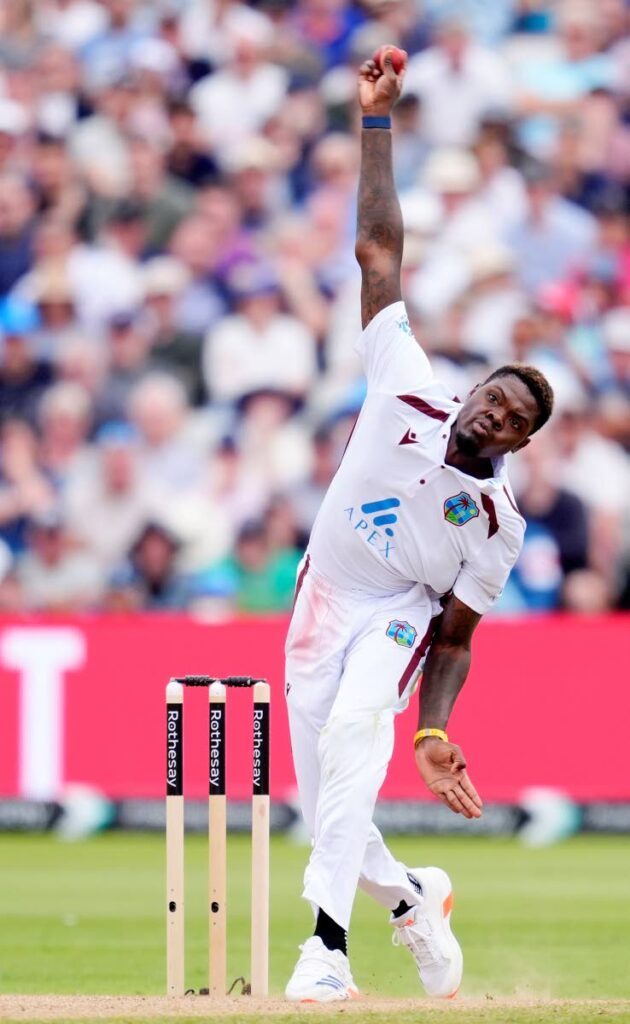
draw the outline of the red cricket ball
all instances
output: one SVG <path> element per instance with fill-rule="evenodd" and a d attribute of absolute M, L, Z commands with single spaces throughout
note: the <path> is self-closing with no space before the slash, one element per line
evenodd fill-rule
<path fill-rule="evenodd" d="M 407 59 L 407 52 L 397 47 L 390 45 L 383 45 L 376 50 L 372 57 L 378 69 L 383 71 L 383 66 L 382 61 L 387 51 L 391 51 L 392 63 L 395 73 L 398 74 L 404 69 Z"/>

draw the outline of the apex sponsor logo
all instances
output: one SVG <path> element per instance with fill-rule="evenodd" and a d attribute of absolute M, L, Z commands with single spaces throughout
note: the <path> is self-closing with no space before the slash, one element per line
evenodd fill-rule
<path fill-rule="evenodd" d="M 385 527 L 384 531 L 388 536 L 393 537 L 394 533 L 389 524 L 395 524 L 397 521 L 397 515 L 386 511 L 400 506 L 400 501 L 396 498 L 387 498 L 374 502 L 366 503 L 361 506 L 361 511 L 367 515 L 373 516 L 373 522 L 376 527 Z M 377 513 L 385 512 L 385 514 L 373 515 Z"/>
<path fill-rule="evenodd" d="M 344 511 L 355 532 L 364 539 L 366 543 L 374 546 L 382 557 L 388 560 L 396 547 L 389 538 L 394 538 L 394 526 L 398 521 L 398 515 L 392 510 L 400 507 L 400 500 L 394 497 L 387 498 L 361 504 L 358 514 L 354 506 L 347 507 Z"/>

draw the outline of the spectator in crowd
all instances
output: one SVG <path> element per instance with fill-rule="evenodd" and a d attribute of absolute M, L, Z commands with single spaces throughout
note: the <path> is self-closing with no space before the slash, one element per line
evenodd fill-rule
<path fill-rule="evenodd" d="M 504 245 L 491 243 L 472 250 L 469 261 L 471 282 L 466 301 L 466 308 L 462 329 L 465 347 L 470 351 L 484 357 L 490 365 L 499 365 L 511 361 L 511 338 L 514 324 L 527 310 L 527 303 L 514 278 L 514 260 L 509 250 Z"/>
<path fill-rule="evenodd" d="M 304 398 L 315 375 L 316 361 L 316 341 L 306 327 L 295 318 L 282 312 L 279 282 L 269 267 L 261 264 L 243 264 L 234 270 L 229 282 L 235 309 L 208 337 L 204 351 L 204 377 L 209 394 L 217 401 L 235 401 L 252 391 L 262 388 L 281 389 L 296 398 Z"/>
<path fill-rule="evenodd" d="M 31 279 L 31 295 L 37 307 L 39 323 L 35 336 L 38 354 L 47 362 L 54 362 L 67 339 L 76 335 L 77 311 L 70 281 L 65 273 L 53 267 L 34 272 Z"/>
<path fill-rule="evenodd" d="M 270 548 L 277 552 L 294 552 L 303 553 L 307 545 L 311 530 L 304 531 L 300 529 L 295 509 L 288 495 L 276 494 L 272 498 L 266 510 L 264 519 Z"/>
<path fill-rule="evenodd" d="M 105 575 L 91 551 L 77 549 L 74 545 L 65 520 L 59 510 L 51 509 L 32 518 L 27 537 L 27 546 L 17 564 L 17 577 L 23 593 L 26 606 L 39 611 L 60 612 L 70 612 L 97 608 L 102 598 L 105 585 Z"/>
<path fill-rule="evenodd" d="M 407 88 L 420 98 L 422 109 L 420 130 L 422 136 L 430 146 L 449 147 L 468 146 L 473 142 L 483 114 L 501 104 L 509 110 L 512 100 L 512 89 L 506 64 L 499 54 L 472 39 L 465 21 L 448 15 L 435 23 L 434 44 L 411 59 L 407 74 Z"/>
<path fill-rule="evenodd" d="M 308 536 L 315 520 L 319 507 L 336 471 L 338 461 L 331 431 L 328 426 L 322 426 L 313 434 L 313 461 L 309 474 L 292 487 L 287 495 L 295 518 L 296 527 L 303 538 Z"/>
<path fill-rule="evenodd" d="M 193 110 L 186 101 L 174 99 L 170 104 L 168 109 L 170 137 L 167 153 L 167 170 L 172 177 L 180 179 L 192 186 L 198 187 L 219 180 L 219 168 L 217 162 L 206 148 L 200 136 L 198 123 Z"/>
<path fill-rule="evenodd" d="M 0 34 L 1 44 L 0 53 L 9 66 L 20 68 L 28 66 L 34 57 L 41 40 L 41 36 L 35 18 L 34 4 L 26 0 L 14 0 L 14 2 L 4 4 L 0 12 Z"/>
<path fill-rule="evenodd" d="M 96 397 L 96 416 L 98 422 L 120 421 L 126 419 L 130 397 L 135 388 L 146 375 L 149 349 L 150 344 L 148 334 L 137 309 L 130 309 L 113 315 L 107 324 L 105 336 L 105 356 L 107 372 Z"/>
<path fill-rule="evenodd" d="M 598 401 L 599 425 L 601 432 L 624 447 L 626 452 L 630 453 L 630 309 L 626 308 L 612 309 L 604 318 L 602 325 L 604 342 L 608 359 L 608 374 L 599 389 Z"/>
<path fill-rule="evenodd" d="M 404 192 L 415 185 L 419 170 L 422 166 L 430 149 L 420 136 L 419 128 L 421 104 L 418 96 L 411 91 L 403 93 L 393 112 L 393 131 L 394 135 L 393 156 L 394 178 L 397 192 Z"/>
<path fill-rule="evenodd" d="M 177 322 L 180 329 L 203 335 L 219 321 L 226 308 L 225 296 L 220 286 L 218 270 L 225 240 L 217 226 L 205 217 L 194 215 L 181 222 L 172 237 L 169 251 L 187 270 L 189 277 L 177 300 Z"/>
<path fill-rule="evenodd" d="M 43 394 L 52 381 L 52 375 L 49 365 L 37 356 L 35 334 L 39 323 L 36 310 L 32 305 L 15 298 L 9 298 L 0 304 L 0 415 L 3 419 L 10 416 L 17 416 L 34 422 L 38 405 Z"/>
<path fill-rule="evenodd" d="M 70 381 L 80 385 L 90 396 L 95 412 L 95 423 L 99 424 L 98 398 L 102 390 L 106 372 L 104 352 L 101 346 L 97 346 L 80 332 L 76 331 L 63 337 L 54 354 L 54 371 L 57 382 Z"/>
<path fill-rule="evenodd" d="M 203 462 L 202 453 L 192 439 L 187 428 L 188 405 L 184 388 L 176 379 L 165 374 L 154 373 L 148 376 L 135 387 L 129 398 L 127 413 L 140 435 L 139 457 L 141 470 L 149 484 L 163 489 L 168 493 L 184 489 L 199 479 Z"/>
<path fill-rule="evenodd" d="M 20 138 L 24 135 L 28 127 L 28 115 L 23 105 L 13 100 L 3 97 L 0 101 L 0 174 L 10 173 L 18 151 Z"/>
<path fill-rule="evenodd" d="M 90 190 L 95 194 L 113 197 L 120 196 L 128 187 L 130 172 L 126 136 L 130 128 L 130 118 L 133 101 L 133 95 L 129 77 L 121 74 L 111 78 L 99 88 L 92 88 L 92 109 L 90 115 L 77 120 L 68 134 L 68 148 L 75 164 Z"/>
<path fill-rule="evenodd" d="M 73 226 L 64 219 L 49 214 L 39 222 L 34 240 L 35 259 L 29 272 L 17 282 L 14 292 L 31 302 L 37 301 L 40 282 L 48 278 L 64 279 L 69 286 L 79 325 L 97 337 L 107 319 L 121 310 L 137 304 L 141 298 L 140 271 L 136 261 L 139 254 L 131 224 L 139 224 L 139 215 L 136 208 L 125 200 L 116 206 L 101 237 L 102 244 L 88 245 L 82 242 Z"/>
<path fill-rule="evenodd" d="M 288 488 L 308 472 L 311 462 L 311 448 L 302 423 L 296 416 L 296 399 L 289 393 L 271 388 L 261 388 L 242 397 L 239 408 L 241 415 L 238 436 L 242 462 L 245 474 L 258 481 L 268 500 L 273 492 Z"/>
<path fill-rule="evenodd" d="M 132 428 L 124 423 L 110 423 L 101 428 L 96 437 L 97 457 L 92 473 L 81 475 L 67 491 L 65 502 L 68 525 L 74 537 L 86 548 L 90 548 L 106 572 L 123 560 L 144 523 L 156 513 L 163 495 L 151 491 L 141 476 L 138 467 L 137 438 Z"/>
<path fill-rule="evenodd" d="M 200 593 L 231 600 L 234 610 L 249 613 L 258 613 L 284 611 L 290 608 L 294 590 L 297 570 L 301 555 L 300 551 L 293 547 L 272 548 L 268 528 L 264 521 L 255 520 L 244 523 L 237 536 L 234 554 L 200 575 L 197 585 Z"/>
<path fill-rule="evenodd" d="M 458 397 L 469 393 L 474 386 L 488 375 L 489 367 L 485 353 L 477 351 L 469 345 L 466 333 L 466 315 L 468 307 L 465 298 L 458 303 L 452 303 L 443 314 L 431 324 L 430 329 L 426 331 L 426 345 L 440 378 Z"/>
<path fill-rule="evenodd" d="M 410 283 L 410 297 L 419 310 L 429 318 L 438 316 L 446 311 L 450 303 L 458 299 L 470 284 L 471 276 L 470 258 L 473 249 L 485 245 L 497 244 L 499 236 L 499 224 L 492 216 L 479 193 L 481 182 L 478 164 L 473 154 L 467 150 L 452 148 L 433 149 L 425 164 L 422 179 L 423 186 L 440 202 L 441 222 L 435 238 Z"/>
<path fill-rule="evenodd" d="M 34 207 L 33 195 L 28 188 L 25 180 L 17 174 L 6 171 L 0 175 L 0 296 L 5 296 L 16 282 L 28 271 L 33 259 Z M 2 134 L 2 109 L 0 105 L 0 153 Z"/>
<path fill-rule="evenodd" d="M 177 558 L 180 545 L 178 539 L 166 525 L 158 520 L 148 520 L 142 527 L 130 550 L 128 562 L 117 569 L 110 580 L 106 603 L 110 609 L 118 611 L 131 611 L 141 608 L 153 611 L 182 611 L 189 607 L 193 593 L 190 582 L 177 568 Z"/>
<path fill-rule="evenodd" d="M 252 236 L 269 226 L 273 219 L 283 208 L 287 201 L 286 188 L 281 173 L 281 155 L 274 143 L 264 136 L 253 136 L 235 143 L 230 149 L 224 165 L 227 182 L 240 207 L 243 226 Z"/>
<path fill-rule="evenodd" d="M 272 29 L 269 21 L 263 19 L 247 23 L 243 20 L 229 32 L 226 40 L 223 66 L 194 85 L 191 91 L 190 99 L 209 144 L 220 154 L 228 151 L 229 147 L 257 133 L 271 116 L 277 112 L 287 88 L 287 75 L 283 68 L 265 61 L 265 49 L 272 42 Z"/>
<path fill-rule="evenodd" d="M 474 150 L 481 180 L 480 197 L 497 225 L 499 235 L 504 234 L 509 228 L 522 222 L 527 212 L 527 197 L 522 175 L 510 162 L 510 149 L 512 132 L 509 119 L 495 111 L 484 118 L 474 146 Z"/>
<path fill-rule="evenodd" d="M 183 264 L 171 257 L 157 255 L 143 266 L 145 325 L 151 347 L 149 361 L 152 368 L 170 372 L 179 379 L 185 388 L 189 400 L 195 404 L 200 404 L 203 394 L 203 385 L 201 371 L 201 354 L 203 339 L 202 333 L 183 329 L 178 324 L 177 303 L 189 282 L 189 275 Z"/>
<path fill-rule="evenodd" d="M 139 4 L 134 0 L 104 0 L 104 5 L 107 15 L 107 21 L 102 30 L 92 37 L 82 49 L 81 56 L 86 82 L 97 87 L 107 81 L 113 76 L 123 74 L 129 70 L 134 46 L 146 35 L 142 24 L 147 12 L 143 4 Z"/>
<path fill-rule="evenodd" d="M 193 196 L 190 187 L 181 180 L 168 176 L 165 155 L 157 143 L 141 137 L 134 137 L 129 144 L 130 170 L 130 195 L 143 212 L 143 221 L 145 250 L 149 253 L 161 251 L 167 246 L 176 227 L 193 210 Z"/>
<path fill-rule="evenodd" d="M 21 419 L 7 419 L 0 429 L 0 539 L 13 555 L 21 553 L 25 547 L 27 525 L 31 519 L 47 512 L 55 504 L 55 492 L 39 465 L 37 439 L 33 428 Z"/>
<path fill-rule="evenodd" d="M 602 18 L 596 6 L 585 0 L 563 0 L 557 5 L 558 46 L 548 58 L 538 55 L 535 60 L 525 61 L 521 68 L 518 107 L 525 116 L 521 126 L 521 133 L 524 143 L 530 151 L 544 158 L 551 156 L 563 118 L 585 114 L 584 100 L 595 90 L 611 88 L 613 81 L 613 66 L 609 55 L 601 51 L 604 40 Z"/>
<path fill-rule="evenodd" d="M 590 541 L 587 509 L 576 495 L 560 486 L 559 455 L 551 435 L 539 439 L 527 448 L 520 472 L 517 493 L 520 511 L 527 521 L 527 527 L 523 551 L 515 568 L 511 589 L 518 591 L 527 608 L 538 610 L 557 607 L 562 603 L 570 605 L 571 597 L 570 579 L 573 573 L 586 571 L 590 565 Z"/>
<path fill-rule="evenodd" d="M 525 180 L 527 192 L 526 212 L 522 222 L 508 230 L 505 237 L 508 244 L 514 252 L 522 285 L 529 294 L 533 294 L 546 283 L 557 281 L 580 269 L 595 244 L 596 226 L 593 216 L 559 195 L 554 180 L 554 173 L 551 167 L 532 162 L 525 167 Z"/>
<path fill-rule="evenodd" d="M 10 548 L 0 539 L 0 612 L 7 614 L 16 614 L 24 611 L 24 599 L 15 570 L 15 563 Z"/>
<path fill-rule="evenodd" d="M 611 595 L 616 596 L 622 584 L 620 572 L 627 558 L 628 538 L 625 528 L 627 513 L 627 498 L 630 491 L 630 466 L 626 455 L 619 445 L 598 433 L 589 415 L 589 406 L 586 398 L 571 407 L 559 408 L 555 426 L 560 455 L 558 479 L 564 487 L 582 499 L 590 513 L 593 540 L 592 549 L 592 566 L 599 571 L 608 584 Z"/>
<path fill-rule="evenodd" d="M 294 30 L 298 39 L 310 50 L 316 52 L 324 68 L 341 64 L 348 56 L 348 49 L 353 33 L 363 20 L 363 15 L 359 9 L 347 4 L 342 0 L 305 0 L 294 13 Z"/>
<path fill-rule="evenodd" d="M 52 214 L 59 218 L 73 222 L 80 216 L 87 199 L 87 193 L 69 153 L 62 138 L 56 135 L 40 133 L 33 148 L 31 172 L 32 178 L 31 184 L 39 212 L 45 214 Z M 54 93 L 47 90 L 45 94 L 49 102 L 56 98 Z"/>
<path fill-rule="evenodd" d="M 93 411 L 90 395 L 80 384 L 70 381 L 58 381 L 44 393 L 38 407 L 38 422 L 41 434 L 40 450 L 42 466 L 60 494 L 91 471 L 94 463 L 94 453 L 89 441 Z"/>
<path fill-rule="evenodd" d="M 44 0 L 38 5 L 37 18 L 39 27 L 45 37 L 52 39 L 61 46 L 71 51 L 79 51 L 93 39 L 102 34 L 107 24 L 107 13 L 105 7 L 96 0 Z"/>
<path fill-rule="evenodd" d="M 263 478 L 262 474 L 251 475 L 248 471 L 249 464 L 243 457 L 242 449 L 233 435 L 225 435 L 220 441 L 216 449 L 212 454 L 207 476 L 207 492 L 211 501 L 219 507 L 223 516 L 232 524 L 235 532 L 247 520 L 253 518 L 264 509 L 269 493 L 269 481 Z"/>
<path fill-rule="evenodd" d="M 191 0 L 184 9 L 179 20 L 179 30 L 183 52 L 189 61 L 207 71 L 209 67 L 218 68 L 229 62 L 231 55 L 231 41 L 241 35 L 270 40 L 270 22 L 263 12 L 239 2 L 219 3 L 214 0 Z"/>

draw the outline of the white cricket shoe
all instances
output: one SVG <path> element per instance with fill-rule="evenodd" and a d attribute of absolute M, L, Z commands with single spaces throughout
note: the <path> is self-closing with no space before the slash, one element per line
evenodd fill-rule
<path fill-rule="evenodd" d="M 428 995 L 435 997 L 450 998 L 455 996 L 460 986 L 463 970 L 463 954 L 450 926 L 453 897 L 451 882 L 445 871 L 435 867 L 412 869 L 409 873 L 419 881 L 422 891 L 421 901 L 407 913 L 389 920 L 394 927 L 393 944 L 406 946 L 414 957 L 421 981 Z"/>
<path fill-rule="evenodd" d="M 285 995 L 290 1001 L 309 1002 L 328 1002 L 353 998 L 359 994 L 353 980 L 347 956 L 339 950 L 329 950 L 323 943 L 319 936 L 312 936 L 300 947 L 301 953 L 292 976 L 285 989 Z"/>

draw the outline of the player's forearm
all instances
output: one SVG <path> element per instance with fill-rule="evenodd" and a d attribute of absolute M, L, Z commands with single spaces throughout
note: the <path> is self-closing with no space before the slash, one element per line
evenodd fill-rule
<path fill-rule="evenodd" d="M 466 647 L 455 647 L 438 643 L 431 646 L 425 667 L 420 690 L 420 709 L 419 728 L 435 728 L 446 729 L 452 709 L 468 674 L 472 652 Z"/>
<path fill-rule="evenodd" d="M 363 270 L 368 267 L 372 258 L 384 254 L 401 259 L 403 246 L 403 224 L 401 210 L 394 182 L 392 162 L 392 142 L 390 129 L 368 128 L 361 131 L 361 165 L 359 182 L 356 251 L 357 259 Z"/>

